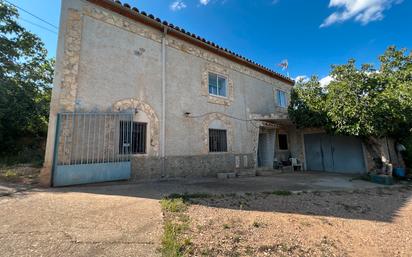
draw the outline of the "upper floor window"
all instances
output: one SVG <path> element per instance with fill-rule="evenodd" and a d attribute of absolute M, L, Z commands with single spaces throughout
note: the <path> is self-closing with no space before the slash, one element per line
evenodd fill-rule
<path fill-rule="evenodd" d="M 227 79 L 224 77 L 220 75 L 213 73 L 209 73 L 208 78 L 209 90 L 209 94 L 218 96 L 227 97 L 227 89 L 226 91 L 227 85 Z"/>
<path fill-rule="evenodd" d="M 283 108 L 287 108 L 287 103 L 286 92 L 279 90 L 277 90 L 277 102 L 278 106 Z"/>

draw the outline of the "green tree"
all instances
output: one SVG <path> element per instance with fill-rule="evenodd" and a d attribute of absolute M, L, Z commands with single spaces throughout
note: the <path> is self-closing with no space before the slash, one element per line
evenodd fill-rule
<path fill-rule="evenodd" d="M 292 120 L 300 127 L 324 127 L 328 125 L 328 121 L 327 116 L 325 112 L 325 101 L 327 96 L 322 87 L 317 76 L 313 76 L 308 80 L 306 81 L 302 79 L 297 82 L 291 93 L 291 104 L 289 107 L 289 115 Z"/>
<path fill-rule="evenodd" d="M 299 81 L 293 91 L 289 114 L 298 127 L 324 127 L 329 133 L 357 136 L 362 137 L 368 149 L 375 157 L 379 157 L 379 143 L 378 138 L 388 136 L 398 139 L 406 138 L 411 132 L 412 122 L 412 55 L 405 49 L 397 49 L 391 45 L 379 59 L 380 63 L 378 70 L 369 64 L 365 64 L 358 68 L 354 59 L 343 65 L 333 65 L 330 75 L 333 79 L 329 85 L 322 87 L 316 77 L 312 77 L 309 81 Z"/>
<path fill-rule="evenodd" d="M 0 153 L 10 155 L 17 154 L 27 147 L 37 147 L 41 139 L 45 137 L 47 130 L 47 124 L 51 91 L 54 61 L 47 58 L 47 52 L 43 43 L 39 38 L 18 24 L 17 20 L 19 15 L 16 9 L 0 0 L 0 143 Z"/>

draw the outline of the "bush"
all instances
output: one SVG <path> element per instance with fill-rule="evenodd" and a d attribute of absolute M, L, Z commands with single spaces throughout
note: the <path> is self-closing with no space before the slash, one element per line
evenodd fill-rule
<path fill-rule="evenodd" d="M 7 166 L 19 164 L 32 164 L 36 166 L 41 167 L 44 159 L 44 148 L 45 138 L 32 138 L 28 141 L 26 137 L 26 140 L 20 140 L 17 142 L 10 143 L 11 145 L 9 151 L 4 152 L 0 152 L 0 164 L 3 164 Z"/>

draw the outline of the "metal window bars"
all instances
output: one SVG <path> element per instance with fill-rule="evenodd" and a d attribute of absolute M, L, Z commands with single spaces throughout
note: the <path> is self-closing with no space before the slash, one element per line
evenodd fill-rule
<path fill-rule="evenodd" d="M 209 152 L 227 152 L 227 137 L 226 130 L 218 129 L 209 129 Z"/>
<path fill-rule="evenodd" d="M 131 140 L 133 132 L 133 115 L 130 113 L 100 113 L 96 112 L 82 113 L 72 112 L 74 113 L 59 113 L 57 121 L 56 138 L 55 161 L 57 165 L 75 165 L 101 163 L 123 162 L 130 161 L 133 147 L 133 140 Z M 127 139 L 122 142 L 121 139 Z"/>

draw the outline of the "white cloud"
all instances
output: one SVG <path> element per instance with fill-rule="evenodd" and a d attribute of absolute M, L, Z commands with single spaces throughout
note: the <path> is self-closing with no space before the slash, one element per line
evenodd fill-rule
<path fill-rule="evenodd" d="M 199 0 L 200 4 L 205 5 L 209 4 L 210 0 L 200 0 L 200 2 Z"/>
<path fill-rule="evenodd" d="M 178 11 L 187 7 L 185 3 L 184 4 L 183 0 L 178 0 L 174 1 L 170 6 L 170 9 L 173 11 Z"/>
<path fill-rule="evenodd" d="M 395 4 L 400 4 L 404 0 L 330 0 L 329 8 L 337 8 L 338 10 L 333 13 L 328 17 L 324 21 L 320 26 L 321 28 L 329 26 L 335 23 L 340 23 L 349 20 L 353 19 L 358 22 L 364 25 L 372 21 L 381 20 L 384 18 L 384 11 L 391 8 Z"/>
<path fill-rule="evenodd" d="M 319 80 L 320 83 L 322 87 L 324 87 L 328 86 L 333 79 L 331 76 L 327 76 Z"/>

